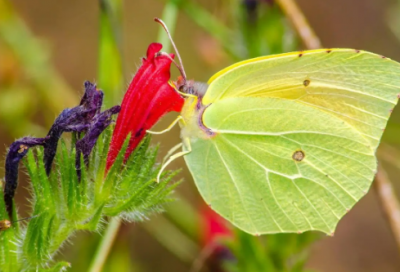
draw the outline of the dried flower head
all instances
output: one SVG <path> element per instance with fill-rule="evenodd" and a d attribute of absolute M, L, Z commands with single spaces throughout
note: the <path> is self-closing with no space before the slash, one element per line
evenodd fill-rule
<path fill-rule="evenodd" d="M 85 90 L 84 94 L 81 100 L 80 105 L 70 109 L 65 109 L 56 119 L 48 133 L 49 140 L 44 144 L 44 156 L 45 168 L 48 176 L 50 173 L 52 164 L 57 150 L 58 142 L 64 132 L 84 132 L 88 130 L 96 114 L 99 114 L 101 109 L 103 98 L 103 92 L 97 89 L 95 84 L 88 81 L 84 82 Z"/>
<path fill-rule="evenodd" d="M 85 85 L 85 92 L 81 100 L 79 105 L 73 108 L 63 110 L 56 119 L 45 138 L 41 138 L 25 137 L 14 142 L 9 149 L 6 160 L 6 172 L 4 192 L 4 198 L 8 214 L 11 219 L 12 215 L 13 205 L 13 200 L 18 183 L 18 174 L 19 162 L 27 153 L 29 148 L 35 146 L 40 145 L 44 146 L 44 164 L 47 175 L 50 175 L 52 164 L 57 151 L 58 141 L 64 132 L 86 132 L 82 139 L 78 140 L 76 144 L 77 154 L 77 158 L 76 163 L 78 175 L 80 178 L 80 153 L 84 155 L 86 164 L 88 164 L 88 158 L 100 134 L 109 126 L 112 121 L 111 116 L 120 112 L 120 106 L 115 106 L 108 110 L 101 112 L 103 97 L 103 92 L 97 89 L 95 85 L 86 80 Z"/>
<path fill-rule="evenodd" d="M 121 108 L 120 106 L 115 106 L 105 111 L 95 115 L 85 135 L 81 139 L 76 142 L 76 169 L 78 173 L 78 177 L 80 180 L 80 175 L 81 163 L 80 158 L 82 153 L 86 167 L 89 163 L 89 156 L 99 137 L 102 132 L 111 124 L 112 120 L 112 115 L 116 114 L 120 112 Z"/>

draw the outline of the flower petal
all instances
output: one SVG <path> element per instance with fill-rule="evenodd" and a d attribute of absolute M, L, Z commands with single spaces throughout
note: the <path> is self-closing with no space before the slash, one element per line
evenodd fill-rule
<path fill-rule="evenodd" d="M 162 49 L 162 45 L 157 43 L 153 43 L 148 47 L 147 54 L 147 58 L 143 60 L 142 65 L 132 80 L 124 97 L 121 106 L 121 111 L 117 119 L 116 124 L 110 145 L 107 161 L 107 169 L 109 169 L 116 158 L 127 136 L 131 133 L 132 136 L 125 157 L 127 159 L 132 151 L 136 148 L 137 145 L 143 138 L 147 129 L 151 128 L 162 116 L 171 111 L 180 111 L 183 105 L 184 99 L 169 85 L 170 73 L 170 66 L 174 55 L 170 54 L 170 58 L 164 55 L 157 54 Z"/>

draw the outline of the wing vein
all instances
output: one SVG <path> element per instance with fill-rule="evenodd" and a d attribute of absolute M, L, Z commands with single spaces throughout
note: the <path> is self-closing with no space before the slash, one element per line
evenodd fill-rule
<path fill-rule="evenodd" d="M 281 206 L 276 197 L 271 186 L 268 176 L 270 172 L 274 173 L 278 175 L 283 176 L 291 180 L 291 178 L 283 174 L 274 172 L 260 164 L 259 162 L 242 150 L 236 145 L 232 143 L 232 142 L 225 138 L 224 138 L 226 141 L 228 143 L 233 147 L 236 149 L 255 163 L 265 171 L 269 188 L 272 196 L 273 196 L 274 200 L 284 215 L 285 215 L 295 228 L 296 228 L 296 225 L 291 219 L 285 211 Z"/>
<path fill-rule="evenodd" d="M 214 143 L 214 145 L 219 156 L 224 166 L 227 171 L 234 186 L 239 196 L 240 201 L 245 211 L 245 213 L 249 221 L 253 225 L 253 229 L 257 232 L 257 228 L 256 228 L 252 218 L 250 217 L 246 207 L 242 198 L 242 195 L 237 185 L 233 175 L 230 170 L 230 169 L 227 164 L 223 158 L 221 153 L 216 143 Z M 278 224 L 278 228 L 281 229 L 279 225 Z"/>

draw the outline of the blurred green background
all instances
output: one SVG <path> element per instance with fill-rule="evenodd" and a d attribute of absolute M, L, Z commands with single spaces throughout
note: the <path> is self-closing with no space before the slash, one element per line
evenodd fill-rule
<path fill-rule="evenodd" d="M 83 90 L 83 82 L 87 80 L 96 81 L 106 94 L 107 105 L 119 103 L 130 80 L 139 66 L 149 44 L 156 41 L 161 27 L 152 21 L 154 17 L 170 16 L 169 26 L 173 29 L 175 41 L 182 56 L 188 78 L 206 82 L 214 73 L 238 60 L 265 54 L 305 48 L 278 8 L 267 3 L 272 1 L 258 1 L 258 9 L 255 14 L 245 10 L 241 0 L 163 1 L 159 0 L 105 1 L 49 1 L 0 0 L 0 143 L 1 165 L 4 165 L 6 149 L 14 139 L 27 135 L 44 136 L 54 119 L 63 108 L 72 106 L 78 102 Z M 201 251 L 200 235 L 201 229 L 200 219 L 197 211 L 202 202 L 183 161 L 180 159 L 171 164 L 171 169 L 183 168 L 180 177 L 186 181 L 178 188 L 178 200 L 170 205 L 164 215 L 154 217 L 145 223 L 123 224 L 103 271 L 189 271 Z M 393 236 L 381 210 L 375 193 L 373 189 L 340 222 L 334 237 L 322 237 L 311 246 L 306 267 L 315 271 L 389 271 L 400 271 L 400 258 Z M 340 0 L 332 1 L 310 0 L 298 0 L 297 2 L 325 47 L 343 47 L 369 50 L 400 61 L 400 1 L 391 0 Z M 79 233 L 65 245 L 57 258 L 72 262 L 72 271 L 86 271 L 99 240 L 100 234 Z M 384 137 L 385 144 L 380 152 L 398 162 L 400 158 L 396 155 L 400 142 L 400 109 L 396 109 Z M 161 142 L 160 159 L 174 145 L 180 142 L 178 127 L 171 132 L 153 138 L 154 143 Z M 21 216 L 28 214 L 27 181 L 22 174 L 17 200 Z M 388 163 L 387 169 L 399 192 L 400 170 Z M 155 130 L 165 128 L 175 118 L 176 114 L 169 114 L 157 125 Z M 287 240 L 276 237 L 277 246 L 285 248 Z M 109 16 L 101 15 L 101 5 Z M 116 40 L 119 47 L 115 48 L 110 40 Z M 258 23 L 252 21 L 256 13 L 259 17 Z M 174 79 L 178 74 L 177 70 L 172 68 Z M 0 177 L 4 176 L 4 168 L 0 167 Z M 112 32 L 106 27 L 110 21 L 112 26 Z M 181 8 L 175 9 L 175 4 Z"/>

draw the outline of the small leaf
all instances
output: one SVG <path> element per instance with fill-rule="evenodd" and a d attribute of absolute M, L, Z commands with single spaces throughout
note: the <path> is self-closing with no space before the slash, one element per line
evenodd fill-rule
<path fill-rule="evenodd" d="M 90 221 L 82 225 L 78 225 L 78 229 L 93 231 L 97 230 L 100 222 L 103 215 L 103 211 L 104 205 L 103 205 L 99 207 L 95 213 L 91 219 L 90 217 Z"/>
<path fill-rule="evenodd" d="M 105 179 L 104 182 L 102 190 L 103 194 L 112 194 L 113 188 L 114 188 L 120 172 L 125 157 L 125 153 L 128 147 L 130 139 L 130 137 L 128 137 L 125 141 L 122 148 L 113 164 L 109 170 Z M 105 196 L 106 199 L 109 196 Z"/>

